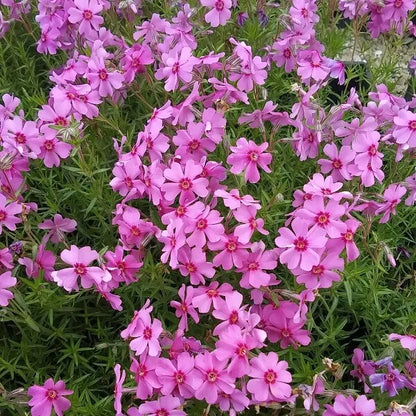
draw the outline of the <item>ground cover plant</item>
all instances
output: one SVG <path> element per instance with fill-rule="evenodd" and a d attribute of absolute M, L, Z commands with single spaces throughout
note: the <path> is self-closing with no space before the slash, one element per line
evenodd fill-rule
<path fill-rule="evenodd" d="M 0 415 L 97 415 L 162 416 L 238 414 L 411 415 L 416 404 L 415 197 L 416 100 L 414 75 L 416 59 L 404 62 L 402 52 L 414 49 L 416 5 L 411 0 L 269 1 L 239 0 L 161 1 L 133 0 L 41 0 L 37 2 L 0 0 L 0 142 Z M 354 62 L 357 50 L 366 54 L 366 62 Z"/>

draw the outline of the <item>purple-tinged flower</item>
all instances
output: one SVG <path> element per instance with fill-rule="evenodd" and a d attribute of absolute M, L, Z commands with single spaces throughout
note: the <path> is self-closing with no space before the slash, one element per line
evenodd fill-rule
<path fill-rule="evenodd" d="M 353 354 L 352 363 L 355 367 L 354 370 L 350 371 L 350 375 L 354 377 L 358 378 L 358 380 L 364 384 L 364 391 L 366 394 L 372 391 L 366 382 L 366 377 L 371 375 L 375 373 L 375 366 L 373 362 L 369 360 L 364 360 L 364 353 L 360 348 L 355 348 Z"/>
<path fill-rule="evenodd" d="M 366 416 L 378 416 L 382 414 L 377 412 L 376 413 L 376 408 L 375 403 L 373 399 L 367 399 L 367 397 L 363 395 L 357 397 L 355 401 L 351 395 L 346 397 L 342 395 L 338 394 L 335 398 L 334 405 L 332 406 L 325 404 L 326 409 L 323 414 L 325 416 L 353 416 L 357 415 Z"/>
<path fill-rule="evenodd" d="M 103 17 L 99 16 L 99 14 L 103 9 L 102 4 L 97 0 L 74 0 L 75 7 L 68 8 L 68 18 L 69 22 L 74 24 L 79 22 L 79 30 L 80 34 L 87 36 L 93 31 L 98 31 L 100 28 L 100 26 L 104 21 Z"/>
<path fill-rule="evenodd" d="M 45 230 L 50 230 L 48 236 L 53 243 L 58 243 L 64 240 L 64 233 L 68 233 L 72 232 L 76 229 L 77 225 L 76 221 L 72 219 L 64 218 L 59 214 L 55 214 L 52 220 L 46 220 L 39 224 L 37 228 Z"/>
<path fill-rule="evenodd" d="M 22 222 L 22 219 L 17 217 L 16 215 L 22 213 L 22 206 L 20 203 L 16 202 L 7 203 L 6 197 L 0 192 L 0 235 L 3 231 L 3 225 L 7 228 L 12 231 L 16 231 L 16 224 Z"/>
<path fill-rule="evenodd" d="M 205 21 L 213 27 L 217 27 L 220 25 L 224 26 L 231 17 L 231 10 L 232 4 L 231 0 L 200 0 L 202 5 L 208 7 L 213 7 L 205 16 Z"/>
<path fill-rule="evenodd" d="M 186 416 L 186 413 L 182 410 L 177 409 L 181 406 L 181 402 L 179 398 L 171 396 L 161 396 L 158 400 L 154 401 L 146 402 L 139 406 L 138 410 L 134 408 L 130 408 L 127 412 L 129 416 Z"/>
<path fill-rule="evenodd" d="M 382 393 L 383 392 L 387 391 L 390 397 L 392 397 L 398 394 L 398 390 L 402 389 L 406 384 L 406 378 L 401 374 L 399 370 L 394 368 L 391 363 L 387 363 L 387 373 L 378 373 L 370 375 L 369 378 L 370 383 L 375 387 L 380 387 Z"/>
<path fill-rule="evenodd" d="M 178 292 L 181 302 L 175 301 L 170 301 L 170 306 L 174 308 L 176 317 L 181 318 L 179 323 L 178 328 L 183 331 L 188 331 L 188 315 L 190 315 L 196 323 L 199 323 L 199 318 L 198 314 L 192 304 L 192 300 L 194 295 L 194 288 L 191 286 L 186 286 L 183 283 Z"/>
<path fill-rule="evenodd" d="M 133 357 L 131 357 L 132 362 L 130 367 L 130 371 L 134 374 L 134 379 L 137 385 L 136 390 L 136 397 L 142 400 L 146 400 L 147 398 L 152 396 L 155 389 L 160 389 L 162 386 L 159 381 L 156 375 L 155 371 L 158 364 L 158 358 L 147 356 L 149 355 L 142 354 L 139 358 L 139 362 Z"/>
<path fill-rule="evenodd" d="M 123 381 L 124 383 L 126 377 L 126 373 L 124 369 L 121 373 L 121 368 L 120 364 L 116 364 L 114 368 L 116 379 L 114 390 L 114 408 L 116 412 L 116 416 L 121 416 L 123 415 L 121 401 L 123 389 Z"/>
<path fill-rule="evenodd" d="M 393 333 L 389 335 L 389 340 L 391 341 L 395 340 L 399 340 L 402 347 L 411 351 L 415 351 L 416 349 L 416 335 L 409 334 L 405 335 L 395 334 L 397 333 Z"/>

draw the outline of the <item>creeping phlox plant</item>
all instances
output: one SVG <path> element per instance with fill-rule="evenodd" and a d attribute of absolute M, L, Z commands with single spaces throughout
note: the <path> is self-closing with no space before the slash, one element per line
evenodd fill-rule
<path fill-rule="evenodd" d="M 117 313 L 121 313 L 124 301 L 116 290 L 148 278 L 141 272 L 148 256 L 175 277 L 175 293 L 169 305 L 176 316 L 176 325 L 168 325 L 154 312 L 151 299 L 136 307 L 130 322 L 119 334 L 129 348 L 130 368 L 115 362 L 114 408 L 116 415 L 143 416 L 178 416 L 198 413 L 198 402 L 205 413 L 221 411 L 233 415 L 252 407 L 267 413 L 266 408 L 308 412 L 321 411 L 325 415 L 412 415 L 416 388 L 416 336 L 409 334 L 379 334 L 399 343 L 410 354 L 404 365 L 390 354 L 371 361 L 359 347 L 354 350 L 350 374 L 361 390 L 336 389 L 334 383 L 344 376 L 340 364 L 325 357 L 324 368 L 308 380 L 300 378 L 291 368 L 291 351 L 313 343 L 308 327 L 314 302 L 333 285 L 341 281 L 346 264 L 360 261 L 360 254 L 371 255 L 375 267 L 381 267 L 368 242 L 371 225 L 389 222 L 399 205 L 413 206 L 416 200 L 416 175 L 412 169 L 416 146 L 416 99 L 398 97 L 381 83 L 366 97 L 360 97 L 357 90 L 349 87 L 346 99 L 334 105 L 319 98 L 335 84 L 343 85 L 348 77 L 343 62 L 328 57 L 316 29 L 320 19 L 317 0 L 297 0 L 274 3 L 229 0 L 173 1 L 159 2 L 135 0 L 41 0 L 37 3 L 1 0 L 0 34 L 7 38 L 11 25 L 28 24 L 31 6 L 36 12 L 35 21 L 41 30 L 36 45 L 39 54 L 68 56 L 62 67 L 51 70 L 49 97 L 32 119 L 26 116 L 17 97 L 5 93 L 0 110 L 0 233 L 6 238 L 0 251 L 0 306 L 11 305 L 20 275 L 58 286 L 67 293 L 97 291 Z M 82 158 L 82 138 L 90 124 L 104 122 L 99 109 L 109 103 L 119 107 L 134 94 L 144 101 L 137 81 L 160 96 L 149 108 L 145 125 L 131 138 L 121 132 L 114 140 L 115 161 L 109 186 L 119 195 L 117 205 L 109 207 L 118 241 L 116 247 L 105 247 L 97 240 L 93 247 L 70 243 L 81 223 L 58 213 L 32 226 L 43 201 L 28 201 L 30 170 L 36 158 L 44 163 L 44 169 L 60 169 L 76 157 Z M 416 4 L 411 0 L 339 0 L 339 12 L 374 38 L 384 33 L 405 37 L 416 35 L 410 18 Z M 267 228 L 263 216 L 281 196 L 269 195 L 269 205 L 261 205 L 262 182 L 290 152 L 305 164 L 310 159 L 315 173 L 293 195 L 292 207 L 281 227 Z M 48 380 L 29 381 L 27 403 L 33 416 L 61 415 L 71 407 L 71 396 L 78 387 L 69 379 L 57 381 L 52 373 Z M 266 84 L 269 75 L 278 68 L 292 85 L 290 93 L 294 98 L 281 112 Z M 269 44 L 251 45 L 239 37 L 238 27 L 247 23 L 253 12 L 259 27 L 275 25 Z M 394 397 L 405 390 L 404 402 L 379 407 L 373 398 Z M 379 242 L 393 267 L 397 260 L 385 242 Z M 116 16 L 118 23 L 111 32 L 105 24 Z M 172 16 L 162 13 L 164 2 Z M 162 85 L 165 93 L 159 94 L 156 85 Z M 211 51 L 204 41 L 213 41 Z"/>

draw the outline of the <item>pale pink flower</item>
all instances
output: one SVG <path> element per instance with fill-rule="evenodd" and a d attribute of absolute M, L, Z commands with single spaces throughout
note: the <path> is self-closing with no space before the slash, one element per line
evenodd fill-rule
<path fill-rule="evenodd" d="M 389 340 L 399 340 L 401 344 L 402 347 L 411 351 L 415 351 L 416 349 L 416 336 L 411 334 L 406 335 L 402 335 L 393 333 L 389 335 Z"/>
<path fill-rule="evenodd" d="M 134 379 L 137 385 L 136 390 L 136 397 L 142 400 L 146 400 L 149 397 L 153 395 L 154 390 L 162 388 L 155 371 L 158 364 L 158 358 L 154 357 L 150 357 L 149 355 L 141 354 L 138 361 L 133 357 L 131 357 L 132 362 L 130 367 L 130 371 L 134 374 Z"/>
<path fill-rule="evenodd" d="M 69 233 L 75 230 L 77 226 L 77 222 L 75 220 L 64 218 L 59 214 L 55 214 L 52 220 L 46 220 L 39 224 L 37 228 L 45 230 L 50 230 L 48 236 L 53 243 L 58 243 L 64 240 L 64 233 Z"/>
<path fill-rule="evenodd" d="M 69 22 L 74 23 L 79 23 L 79 30 L 80 34 L 88 36 L 92 30 L 98 31 L 101 25 L 104 21 L 103 17 L 99 16 L 99 14 L 103 9 L 102 4 L 97 0 L 74 0 L 75 7 L 68 8 L 68 18 Z"/>
<path fill-rule="evenodd" d="M 6 197 L 0 192 L 0 235 L 3 230 L 3 225 L 7 228 L 12 231 L 16 231 L 16 224 L 21 223 L 22 219 L 17 217 L 16 214 L 20 214 L 22 211 L 22 206 L 20 203 L 16 202 L 7 203 Z"/>
<path fill-rule="evenodd" d="M 201 5 L 208 7 L 213 7 L 205 16 L 205 21 L 211 24 L 212 27 L 217 27 L 220 25 L 224 26 L 231 17 L 231 13 L 232 1 L 230 0 L 201 0 Z"/>
<path fill-rule="evenodd" d="M 9 301 L 14 297 L 13 293 L 7 289 L 12 287 L 16 285 L 17 281 L 17 280 L 14 276 L 13 278 L 10 271 L 3 272 L 5 273 L 0 274 L 0 306 L 4 307 L 8 305 Z"/>

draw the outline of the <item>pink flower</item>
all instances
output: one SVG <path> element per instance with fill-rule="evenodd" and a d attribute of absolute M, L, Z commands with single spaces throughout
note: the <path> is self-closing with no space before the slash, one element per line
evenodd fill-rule
<path fill-rule="evenodd" d="M 146 351 L 152 357 L 158 356 L 161 351 L 159 340 L 159 337 L 163 330 L 161 321 L 155 318 L 152 324 L 150 314 L 144 313 L 136 320 L 134 329 L 129 335 L 134 338 L 129 344 L 131 351 L 132 349 L 138 357 Z"/>
<path fill-rule="evenodd" d="M 219 241 L 220 237 L 224 232 L 224 227 L 221 223 L 223 219 L 220 215 L 219 211 L 215 210 L 211 210 L 207 205 L 201 214 L 195 203 L 195 210 L 189 214 L 191 218 L 197 215 L 185 229 L 185 233 L 191 233 L 187 240 L 186 240 L 190 247 L 204 247 L 207 241 L 207 240 L 212 243 Z"/>
<path fill-rule="evenodd" d="M 378 221 L 381 223 L 386 223 L 389 219 L 391 214 L 396 215 L 396 207 L 399 203 L 407 191 L 405 187 L 398 184 L 391 184 L 386 189 L 383 194 L 383 202 L 379 204 L 375 214 L 383 213 L 382 218 Z"/>
<path fill-rule="evenodd" d="M 44 274 L 45 280 L 52 280 L 51 274 L 54 270 L 54 267 L 56 260 L 54 253 L 48 250 L 45 250 L 45 245 L 41 244 L 38 249 L 38 252 L 34 262 L 32 259 L 25 257 L 18 259 L 19 264 L 26 265 L 26 276 L 33 278 L 38 278 L 40 270 L 44 270 Z"/>
<path fill-rule="evenodd" d="M 179 398 L 171 396 L 163 396 L 157 400 L 144 403 L 139 406 L 138 410 L 134 408 L 130 408 L 127 413 L 130 416 L 186 416 L 185 412 L 176 408 L 181 407 L 181 403 Z"/>
<path fill-rule="evenodd" d="M 123 387 L 123 381 L 124 383 L 126 377 L 126 373 L 124 369 L 121 373 L 121 368 L 120 364 L 116 364 L 114 368 L 115 375 L 116 377 L 116 381 L 114 389 L 114 408 L 116 412 L 116 416 L 121 416 L 122 414 L 122 407 L 121 402 Z"/>
<path fill-rule="evenodd" d="M 206 313 L 210 310 L 212 303 L 214 307 L 216 309 L 220 308 L 220 304 L 221 296 L 225 297 L 233 292 L 232 286 L 228 283 L 224 283 L 219 286 L 219 282 L 215 281 L 210 283 L 210 285 L 206 287 L 200 286 L 195 289 L 195 293 L 192 302 L 193 306 L 198 309 L 200 313 Z"/>
<path fill-rule="evenodd" d="M 267 328 L 269 333 L 268 338 L 273 342 L 279 341 L 282 349 L 288 348 L 290 344 L 293 348 L 297 349 L 299 345 L 308 345 L 311 340 L 309 333 L 306 329 L 302 329 L 304 322 L 295 323 L 293 318 L 290 318 L 285 315 L 282 310 L 278 309 L 270 314 L 270 327 Z"/>
<path fill-rule="evenodd" d="M 217 112 L 212 108 L 205 108 L 202 115 L 202 121 L 205 127 L 205 134 L 210 140 L 216 144 L 220 143 L 225 133 L 226 120 L 221 113 Z"/>
<path fill-rule="evenodd" d="M 271 352 L 267 354 L 260 353 L 258 357 L 252 358 L 250 362 L 251 366 L 249 373 L 249 375 L 252 379 L 247 382 L 247 389 L 253 396 L 255 401 L 265 402 L 271 400 L 275 400 L 279 401 L 287 399 L 291 396 L 292 390 L 289 383 L 293 380 L 291 375 L 287 370 L 289 364 L 285 361 L 279 361 L 277 353 Z"/>
<path fill-rule="evenodd" d="M 332 406 L 325 404 L 326 409 L 323 414 L 325 416 L 351 416 L 359 414 L 363 416 L 376 416 L 382 414 L 377 412 L 376 413 L 376 408 L 375 403 L 373 399 L 367 399 L 365 395 L 358 396 L 356 400 L 351 396 L 346 397 L 339 394 L 335 397 L 334 405 Z"/>
<path fill-rule="evenodd" d="M 16 285 L 17 281 L 17 280 L 14 276 L 13 278 L 10 271 L 3 272 L 5 273 L 0 274 L 0 306 L 4 307 L 8 305 L 9 301 L 14 297 L 13 293 L 7 289 Z"/>
<path fill-rule="evenodd" d="M 77 223 L 75 220 L 64 218 L 59 214 L 55 214 L 52 220 L 46 220 L 39 224 L 38 227 L 40 229 L 47 230 L 51 230 L 48 235 L 50 239 L 53 243 L 58 243 L 64 240 L 64 233 L 70 233 L 76 229 Z"/>
<path fill-rule="evenodd" d="M 239 412 L 243 411 L 245 409 L 249 407 L 250 401 L 248 397 L 241 391 L 236 389 L 230 394 L 220 393 L 218 399 L 218 405 L 220 409 L 224 412 L 229 412 L 229 416 L 235 416 Z"/>
<path fill-rule="evenodd" d="M 304 207 L 298 210 L 295 215 L 300 218 L 304 219 L 308 226 L 312 226 L 324 229 L 330 238 L 337 238 L 341 236 L 341 234 L 346 232 L 346 226 L 344 222 L 339 219 L 345 214 L 345 207 L 341 205 L 337 202 L 332 200 L 328 201 L 326 205 L 323 197 L 315 196 L 311 199 L 304 202 Z"/>
<path fill-rule="evenodd" d="M 228 367 L 228 374 L 232 377 L 241 377 L 247 374 L 250 368 L 248 357 L 250 350 L 261 347 L 255 338 L 246 333 L 242 333 L 241 329 L 235 326 L 231 326 L 219 334 L 219 339 L 216 343 L 216 349 L 213 354 L 220 359 L 232 359 Z"/>
<path fill-rule="evenodd" d="M 416 349 L 416 336 L 411 334 L 406 335 L 402 335 L 393 333 L 389 335 L 389 340 L 399 340 L 401 344 L 402 347 L 407 349 L 411 351 L 415 351 Z"/>
<path fill-rule="evenodd" d="M 28 403 L 31 408 L 31 416 L 50 416 L 53 408 L 58 416 L 62 416 L 63 412 L 67 410 L 71 407 L 71 403 L 65 396 L 73 394 L 73 390 L 67 390 L 64 381 L 60 380 L 55 384 L 52 378 L 45 381 L 43 386 L 36 385 L 32 386 L 28 389 L 28 394 L 32 397 Z"/>
<path fill-rule="evenodd" d="M 125 49 L 125 53 L 123 57 L 120 61 L 122 67 L 124 72 L 124 78 L 126 82 L 132 82 L 136 74 L 145 72 L 145 65 L 151 65 L 154 61 L 151 50 L 147 45 L 133 44 L 134 45 L 130 48 Z"/>
<path fill-rule="evenodd" d="M 98 260 L 99 256 L 95 250 L 91 250 L 90 246 L 79 248 L 72 244 L 70 250 L 63 250 L 60 257 L 66 263 L 74 267 L 67 268 L 52 272 L 51 277 L 59 286 L 70 292 L 73 290 L 77 291 L 79 290 L 77 280 L 79 276 L 81 279 L 81 286 L 86 289 L 91 288 L 94 284 L 98 284 L 102 282 L 111 279 L 111 275 L 107 276 L 101 268 L 93 266 L 87 266 L 95 260 Z"/>
<path fill-rule="evenodd" d="M 246 310 L 246 305 L 241 306 L 243 300 L 243 296 L 237 291 L 233 291 L 232 293 L 226 295 L 225 300 L 219 299 L 217 301 L 214 305 L 215 309 L 212 313 L 213 316 L 218 319 L 224 321 L 216 326 L 213 332 L 214 335 L 217 335 L 231 326 L 236 326 L 243 327 L 247 321 L 247 317 L 248 313 Z"/>
<path fill-rule="evenodd" d="M 257 209 L 253 206 L 243 206 L 234 212 L 234 218 L 242 224 L 235 227 L 234 234 L 242 244 L 248 244 L 254 232 L 257 231 L 263 235 L 267 235 L 270 233 L 263 228 L 264 220 L 260 218 L 256 219 Z"/>
<path fill-rule="evenodd" d="M 3 225 L 7 228 L 12 231 L 16 231 L 16 224 L 22 222 L 21 218 L 16 217 L 16 214 L 20 214 L 22 211 L 22 205 L 17 202 L 12 202 L 7 205 L 7 200 L 5 196 L 0 192 L 0 235 L 3 231 Z"/>
<path fill-rule="evenodd" d="M 117 245 L 114 252 L 108 251 L 105 253 L 104 257 L 106 260 L 106 269 L 109 270 L 114 280 L 119 282 L 123 281 L 127 284 L 137 281 L 137 273 L 143 265 L 142 261 L 139 261 L 136 257 L 131 254 L 129 254 L 123 257 L 123 248 Z"/>
<path fill-rule="evenodd" d="M 75 7 L 68 8 L 68 18 L 69 22 L 74 23 L 80 23 L 79 28 L 80 34 L 87 36 L 89 35 L 91 31 L 98 31 L 101 25 L 104 21 L 103 17 L 98 15 L 103 9 L 102 4 L 97 0 L 74 0 Z"/>
<path fill-rule="evenodd" d="M 317 81 L 317 82 L 325 80 L 328 76 L 330 72 L 330 69 L 322 58 L 318 51 L 314 50 L 301 50 L 298 55 L 298 68 L 297 73 L 301 78 L 303 82 L 309 85 L 311 80 Z"/>
<path fill-rule="evenodd" d="M 318 163 L 321 167 L 321 172 L 325 174 L 331 172 L 331 175 L 334 181 L 342 181 L 351 179 L 351 175 L 348 169 L 349 164 L 353 161 L 356 153 L 351 147 L 347 146 L 342 146 L 339 152 L 336 144 L 330 143 L 324 146 L 323 152 L 331 159 L 319 159 Z"/>
<path fill-rule="evenodd" d="M 190 283 L 194 285 L 205 284 L 205 278 L 212 278 L 215 274 L 215 270 L 212 264 L 206 260 L 206 255 L 204 251 L 199 247 L 195 247 L 191 250 L 186 250 L 184 249 L 179 252 L 179 270 L 183 276 L 190 276 Z"/>
<path fill-rule="evenodd" d="M 56 132 L 48 128 L 43 131 L 44 134 L 39 137 L 39 141 L 35 147 L 38 154 L 38 158 L 43 159 L 45 165 L 49 168 L 60 165 L 60 159 L 68 158 L 73 147 L 69 144 L 59 140 L 56 137 Z"/>
<path fill-rule="evenodd" d="M 355 348 L 353 354 L 352 363 L 355 367 L 354 370 L 350 371 L 350 375 L 359 379 L 364 385 L 364 391 L 366 394 L 372 391 L 366 383 L 366 377 L 370 375 L 375 373 L 375 366 L 372 361 L 364 360 L 364 353 L 360 348 Z"/>
<path fill-rule="evenodd" d="M 227 159 L 228 164 L 232 165 L 230 171 L 235 174 L 241 173 L 245 169 L 245 182 L 255 183 L 260 180 L 260 175 L 258 169 L 258 165 L 269 174 L 271 171 L 268 165 L 272 162 L 272 154 L 263 152 L 268 148 L 268 143 L 262 143 L 261 145 L 257 145 L 252 140 L 248 141 L 244 137 L 237 140 L 237 146 L 231 146 L 230 148 L 233 154 L 229 155 Z"/>
<path fill-rule="evenodd" d="M 202 383 L 195 393 L 195 397 L 199 400 L 204 399 L 208 404 L 213 404 L 217 401 L 219 393 L 223 392 L 230 395 L 235 389 L 234 379 L 227 373 L 226 366 L 228 360 L 219 360 L 214 354 L 206 351 L 204 354 L 197 355 L 195 359 L 195 368 L 199 370 L 203 379 Z"/>
<path fill-rule="evenodd" d="M 326 231 L 320 227 L 314 227 L 309 230 L 306 222 L 300 218 L 295 218 L 291 224 L 293 231 L 288 228 L 279 228 L 279 236 L 274 240 L 277 246 L 285 249 L 280 255 L 280 262 L 287 265 L 289 269 L 294 269 L 299 265 L 302 270 L 309 271 L 312 269 L 313 265 L 319 263 L 320 257 L 316 249 L 323 248 L 327 242 Z"/>
<path fill-rule="evenodd" d="M 242 262 L 249 244 L 243 244 L 239 241 L 238 237 L 233 234 L 228 235 L 222 235 L 219 241 L 214 243 L 208 243 L 208 247 L 212 250 L 216 251 L 221 250 L 213 259 L 213 263 L 216 267 L 221 266 L 225 270 L 230 270 L 233 266 L 238 267 L 242 267 Z"/>
<path fill-rule="evenodd" d="M 176 317 L 181 318 L 181 319 L 178 325 L 178 328 L 183 331 L 188 331 L 188 314 L 192 317 L 195 323 L 199 323 L 199 318 L 198 314 L 192 304 L 192 301 L 194 293 L 194 288 L 191 286 L 186 286 L 183 283 L 178 292 L 181 302 L 173 301 L 170 302 L 170 306 L 174 308 Z"/>
<path fill-rule="evenodd" d="M 188 160 L 186 163 L 184 169 L 178 162 L 173 162 L 170 168 L 164 170 L 164 176 L 169 182 L 163 184 L 161 189 L 165 194 L 165 198 L 169 201 L 173 201 L 179 193 L 179 202 L 181 204 L 193 200 L 196 194 L 197 196 L 204 197 L 208 195 L 208 180 L 204 178 L 198 177 L 202 172 L 203 169 L 201 165 L 197 164 L 193 160 Z"/>
<path fill-rule="evenodd" d="M 155 72 L 155 77 L 158 81 L 166 78 L 165 89 L 167 91 L 173 91 L 178 88 L 179 80 L 188 83 L 192 80 L 192 71 L 194 66 L 198 60 L 197 58 L 193 57 L 191 48 L 187 47 L 183 47 L 178 53 L 178 49 L 173 49 L 166 53 L 162 53 L 162 59 L 164 66 L 159 69 Z"/>
<path fill-rule="evenodd" d="M 163 253 L 160 258 L 163 263 L 167 263 L 170 256 L 169 264 L 173 269 L 177 268 L 178 264 L 178 257 L 180 250 L 185 244 L 186 238 L 184 233 L 181 227 L 174 228 L 173 223 L 170 223 L 166 230 L 162 231 L 158 239 L 161 242 L 165 244 L 162 250 Z"/>
<path fill-rule="evenodd" d="M 392 134 L 398 144 L 403 144 L 407 143 L 411 147 L 416 147 L 416 116 L 413 112 L 401 109 L 394 118 L 394 126 Z"/>
<path fill-rule="evenodd" d="M 224 26 L 231 17 L 231 10 L 232 4 L 231 0 L 201 0 L 201 5 L 208 7 L 213 7 L 205 16 L 205 21 L 211 24 L 212 27 L 217 27 L 220 25 Z"/>
<path fill-rule="evenodd" d="M 132 362 L 130 367 L 130 371 L 134 374 L 134 379 L 137 385 L 136 390 L 136 397 L 142 400 L 144 400 L 153 395 L 153 391 L 162 387 L 159 381 L 155 371 L 158 364 L 158 359 L 144 354 L 139 357 L 139 362 L 133 357 L 131 357 Z"/>
<path fill-rule="evenodd" d="M 359 255 L 359 251 L 354 241 L 354 236 L 356 231 L 361 224 L 360 222 L 354 219 L 346 219 L 345 223 L 347 227 L 346 232 L 342 233 L 340 238 L 330 240 L 327 247 L 330 251 L 333 247 L 337 253 L 345 247 L 346 249 L 347 259 L 349 262 L 355 260 Z"/>
<path fill-rule="evenodd" d="M 162 385 L 161 392 L 164 395 L 169 395 L 173 393 L 175 396 L 179 394 L 182 398 L 187 399 L 193 397 L 195 390 L 197 390 L 202 383 L 202 378 L 198 370 L 194 369 L 194 358 L 187 352 L 183 352 L 178 354 L 175 361 L 164 358 L 159 359 L 157 364 L 156 371 L 157 376 Z"/>

